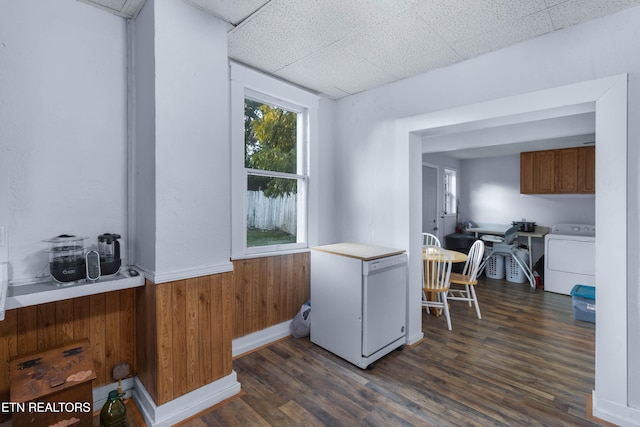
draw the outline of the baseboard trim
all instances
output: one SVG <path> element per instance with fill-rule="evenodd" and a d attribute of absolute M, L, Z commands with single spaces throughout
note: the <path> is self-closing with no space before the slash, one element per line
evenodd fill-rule
<path fill-rule="evenodd" d="M 411 346 L 412 346 L 420 342 L 424 339 L 424 333 L 421 331 L 420 333 L 416 334 L 411 337 L 407 336 L 406 339 L 406 345 Z"/>
<path fill-rule="evenodd" d="M 237 380 L 236 372 L 232 371 L 229 375 L 159 406 L 153 400 L 137 377 L 134 379 L 133 398 L 147 425 L 151 427 L 168 427 L 180 422 L 238 394 L 241 390 L 240 384 Z"/>
<path fill-rule="evenodd" d="M 640 425 L 640 411 L 636 409 L 618 404 L 618 403 L 606 400 L 598 399 L 597 392 L 593 390 L 592 395 L 592 416 L 600 420 L 619 426 L 636 426 Z"/>
<path fill-rule="evenodd" d="M 272 343 L 290 335 L 289 326 L 292 321 L 286 321 L 262 330 L 237 338 L 232 341 L 232 357 L 236 358 L 246 353 L 248 353 L 256 349 Z"/>

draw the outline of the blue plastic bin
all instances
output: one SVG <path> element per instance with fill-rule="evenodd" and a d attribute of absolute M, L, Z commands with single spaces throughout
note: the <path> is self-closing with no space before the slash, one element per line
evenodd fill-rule
<path fill-rule="evenodd" d="M 573 288 L 571 292 L 572 300 L 573 304 L 574 318 L 578 320 L 595 323 L 596 308 L 595 293 L 595 287 L 577 284 Z"/>

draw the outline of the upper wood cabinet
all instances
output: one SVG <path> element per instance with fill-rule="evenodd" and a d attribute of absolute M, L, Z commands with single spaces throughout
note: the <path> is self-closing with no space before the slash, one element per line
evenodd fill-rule
<path fill-rule="evenodd" d="M 595 147 L 579 147 L 566 149 L 538 151 L 521 153 L 520 190 L 521 194 L 568 194 L 595 193 Z"/>
<path fill-rule="evenodd" d="M 579 162 L 579 148 L 571 148 L 569 149 L 558 150 L 555 152 L 556 170 L 556 180 L 555 193 L 578 193 Z"/>
<path fill-rule="evenodd" d="M 579 150 L 578 189 L 579 193 L 595 193 L 595 147 L 586 147 Z"/>

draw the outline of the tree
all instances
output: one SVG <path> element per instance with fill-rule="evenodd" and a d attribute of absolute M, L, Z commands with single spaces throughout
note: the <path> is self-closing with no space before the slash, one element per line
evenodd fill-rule
<path fill-rule="evenodd" d="M 295 174 L 297 170 L 297 114 L 277 107 L 270 106 L 261 102 L 245 99 L 245 167 L 252 169 L 289 173 Z M 297 183 L 295 179 L 281 178 L 249 175 L 248 190 L 263 191 L 266 196 L 275 197 L 297 193 Z"/>

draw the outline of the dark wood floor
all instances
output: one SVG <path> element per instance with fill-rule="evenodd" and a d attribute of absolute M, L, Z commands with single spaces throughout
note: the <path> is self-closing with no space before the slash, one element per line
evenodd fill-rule
<path fill-rule="evenodd" d="M 304 339 L 289 338 L 235 360 L 233 365 L 243 389 L 243 395 L 181 425 L 192 427 L 199 426 L 429 426 L 465 425 L 470 426 L 584 426 L 597 425 L 587 417 L 587 398 L 594 386 L 595 324 L 573 320 L 571 297 L 541 291 L 531 292 L 527 285 L 487 279 L 477 287 L 483 318 L 478 320 L 473 309 L 462 302 L 451 302 L 453 331 L 447 331 L 445 318 L 423 314 L 424 341 L 410 348 L 394 352 L 378 361 L 373 370 L 362 370 Z"/>

